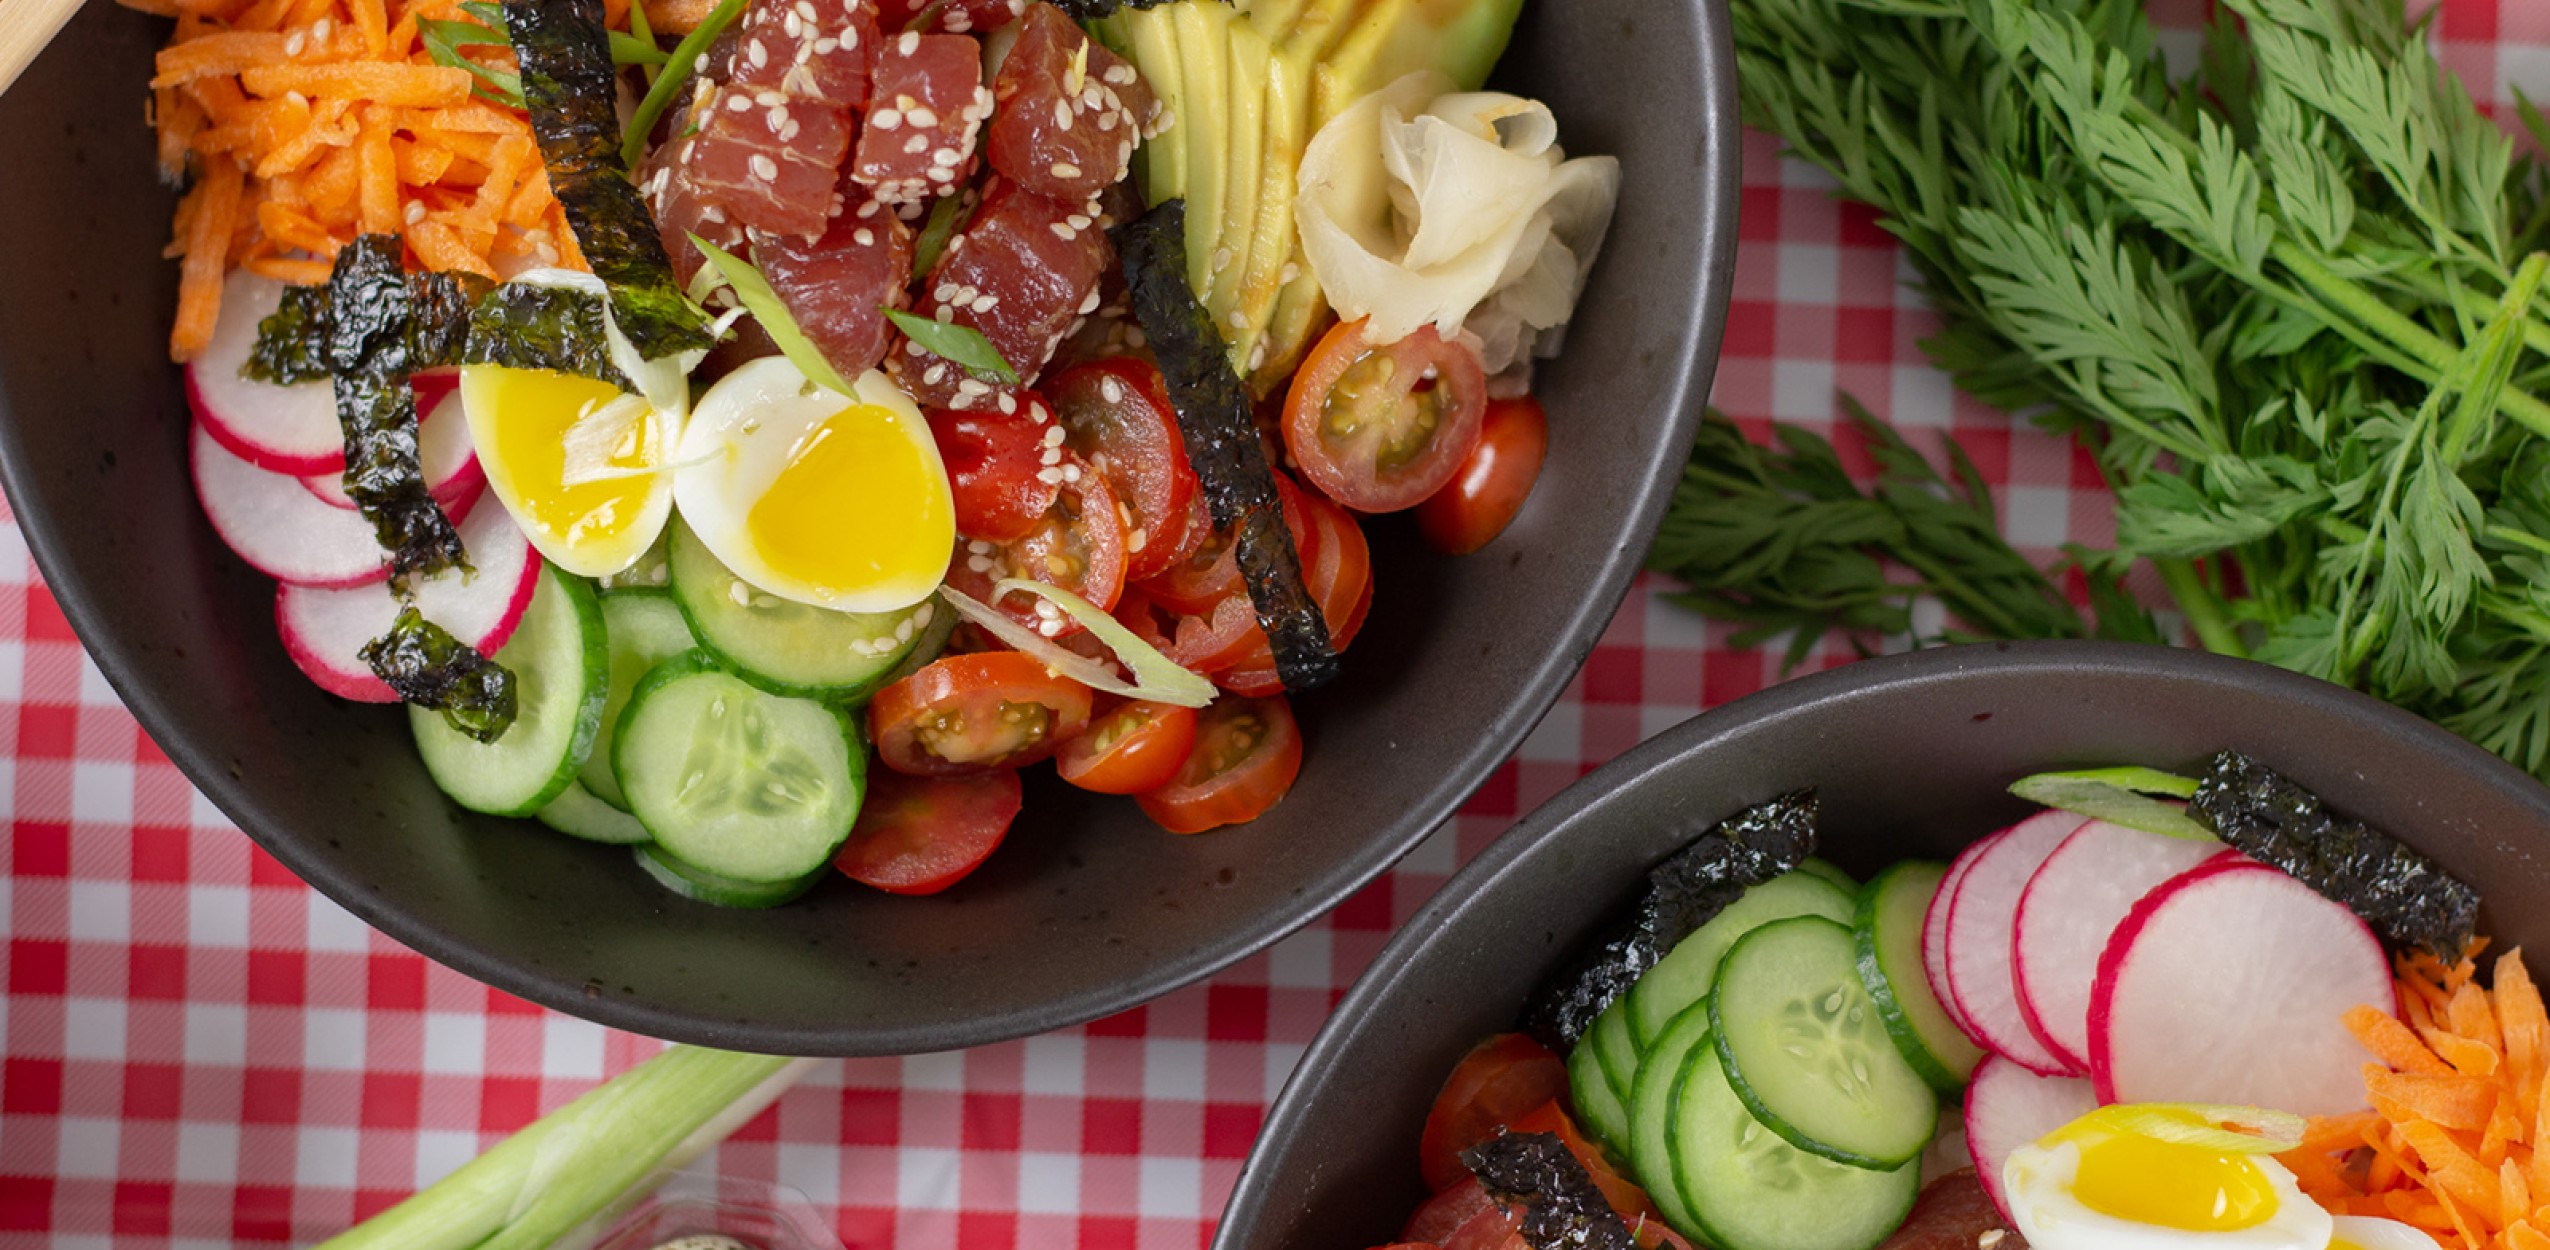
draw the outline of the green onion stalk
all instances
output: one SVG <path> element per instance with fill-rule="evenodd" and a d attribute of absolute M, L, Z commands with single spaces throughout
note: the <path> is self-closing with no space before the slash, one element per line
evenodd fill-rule
<path fill-rule="evenodd" d="M 319 1250 L 539 1250 L 582 1242 L 636 1205 L 664 1179 L 753 1118 L 818 1062 L 674 1045 L 524 1128 L 445 1178 L 368 1221 L 322 1244 Z"/>

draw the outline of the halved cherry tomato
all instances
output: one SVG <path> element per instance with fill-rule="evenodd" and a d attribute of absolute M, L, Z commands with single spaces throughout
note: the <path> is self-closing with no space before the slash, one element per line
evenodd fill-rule
<path fill-rule="evenodd" d="M 1427 544 L 1446 554 L 1465 555 L 1484 547 L 1511 523 L 1535 484 L 1546 455 L 1548 436 L 1545 412 L 1536 400 L 1526 397 L 1490 401 L 1484 414 L 1479 441 L 1448 483 L 1417 506 L 1416 519 Z"/>
<path fill-rule="evenodd" d="M 1040 424 L 1028 413 L 1036 411 L 1032 395 L 1029 407 L 1016 415 L 931 409 L 925 413 L 950 481 L 958 533 L 970 539 L 999 542 L 1021 539 L 1033 532 L 1054 504 L 1062 485 L 1041 477 L 1044 431 L 1050 424 Z"/>
<path fill-rule="evenodd" d="M 1192 708 L 1135 699 L 1123 703 L 1096 716 L 1085 731 L 1065 743 L 1056 760 L 1061 780 L 1085 790 L 1116 795 L 1133 795 L 1169 784 L 1190 753 L 1195 740 L 1197 717 Z"/>
<path fill-rule="evenodd" d="M 1230 532 L 1211 528 L 1200 494 L 1195 500 L 1196 522 L 1205 526 L 1204 536 L 1186 557 L 1143 584 L 1153 599 L 1164 608 L 1184 614 L 1207 614 L 1215 604 L 1244 589 Z M 1308 536 L 1308 515 L 1303 506 L 1304 492 L 1281 471 L 1273 473 L 1278 497 L 1288 529 L 1299 546 Z"/>
<path fill-rule="evenodd" d="M 1017 593 L 994 602 L 994 583 L 1012 577 L 1048 584 L 1075 593 L 1103 610 L 1113 607 L 1125 584 L 1124 530 L 1114 494 L 1104 477 L 1066 452 L 1058 466 L 1063 472 L 1058 495 L 1028 535 L 1006 542 L 961 537 L 947 576 L 948 585 L 978 600 L 993 604 L 1014 619 L 1050 638 L 1077 633 L 1084 627 L 1035 596 Z"/>
<path fill-rule="evenodd" d="M 1017 771 L 1006 769 L 955 777 L 916 777 L 881 768 L 869 774 L 866 793 L 853 832 L 834 858 L 835 867 L 853 879 L 892 894 L 922 895 L 940 892 L 974 871 L 998 847 L 1022 806 L 1022 785 Z"/>
<path fill-rule="evenodd" d="M 1137 796 L 1137 803 L 1156 823 L 1174 833 L 1189 834 L 1253 819 L 1278 803 L 1297 778 L 1303 757 L 1302 740 L 1287 701 L 1281 696 L 1261 699 L 1222 697 L 1199 713 L 1195 745 L 1169 784 Z"/>
<path fill-rule="evenodd" d="M 1117 356 L 1077 366 L 1052 379 L 1046 388 L 1070 449 L 1108 479 L 1125 514 L 1128 580 L 1138 582 L 1162 572 L 1193 554 L 1207 536 L 1192 523 L 1200 513 L 1197 478 L 1187 459 L 1183 438 L 1157 367 L 1138 357 Z"/>
<path fill-rule="evenodd" d="M 1369 546 L 1355 518 L 1342 507 L 1312 492 L 1304 493 L 1304 511 L 1311 524 L 1307 539 L 1299 544 L 1305 582 L 1329 629 L 1331 650 L 1343 653 L 1359 632 L 1369 612 L 1373 590 Z M 1236 693 L 1258 696 L 1279 692 L 1283 685 L 1274 668 L 1272 649 L 1261 631 L 1255 637 L 1256 650 L 1212 674 L 1217 685 Z"/>
<path fill-rule="evenodd" d="M 1430 1189 L 1442 1190 L 1471 1175 L 1457 1157 L 1460 1151 L 1493 1135 L 1498 1126 L 1509 1125 L 1567 1091 L 1569 1079 L 1563 1060 L 1536 1040 L 1519 1032 L 1493 1036 L 1475 1046 L 1455 1067 L 1434 1099 L 1419 1143 L 1420 1170 Z"/>
<path fill-rule="evenodd" d="M 869 732 L 881 761 L 896 771 L 920 776 L 948 776 L 1022 766 L 1047 758 L 1087 725 L 1093 703 L 1090 688 L 1049 673 L 1038 660 L 1011 650 L 944 657 L 877 692 L 868 709 Z"/>
<path fill-rule="evenodd" d="M 1486 403 L 1484 372 L 1477 351 L 1461 343 L 1444 341 L 1430 325 L 1395 343 L 1376 346 L 1365 336 L 1367 321 L 1359 320 L 1330 329 L 1294 376 L 1286 403 L 1284 427 L 1285 447 L 1304 476 L 1332 499 L 1362 513 L 1380 513 L 1412 507 L 1449 482 L 1475 444 Z"/>

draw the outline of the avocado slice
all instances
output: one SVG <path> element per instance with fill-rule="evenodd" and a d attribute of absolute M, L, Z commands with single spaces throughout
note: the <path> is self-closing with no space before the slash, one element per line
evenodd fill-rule
<path fill-rule="evenodd" d="M 1306 62 L 1316 64 L 1333 50 L 1376 4 L 1377 0 L 1304 0 L 1290 25 L 1280 36 L 1288 50 L 1300 55 Z M 1271 34 L 1275 33 L 1271 27 L 1261 26 Z"/>
<path fill-rule="evenodd" d="M 1102 40 L 1133 63 L 1166 111 L 1170 127 L 1155 139 L 1142 143 L 1139 151 L 1140 185 L 1148 205 L 1156 205 L 1184 194 L 1187 179 L 1185 131 L 1193 124 L 1172 8 L 1137 9 L 1127 6 L 1095 24 Z"/>
<path fill-rule="evenodd" d="M 1235 322 L 1245 325 L 1233 337 L 1234 363 L 1245 373 L 1253 373 L 1265 360 L 1259 345 L 1265 341 L 1284 281 L 1282 269 L 1297 249 L 1295 206 L 1302 153 L 1308 137 L 1311 76 L 1307 62 L 1271 45 L 1262 99 L 1263 133 L 1257 179 L 1258 216 L 1247 242 L 1245 265 L 1239 278 Z"/>
<path fill-rule="evenodd" d="M 1266 38 L 1242 20 L 1228 26 L 1228 125 L 1224 136 L 1226 167 L 1225 205 L 1210 268 L 1212 287 L 1205 303 L 1230 346 L 1233 366 L 1242 372 L 1260 320 L 1243 307 L 1243 289 L 1263 211 L 1264 121 L 1273 48 Z"/>
<path fill-rule="evenodd" d="M 1163 138 L 1184 145 L 1187 245 L 1190 286 L 1210 309 L 1213 286 L 1212 261 L 1227 219 L 1229 165 L 1226 146 L 1230 123 L 1228 26 L 1232 20 L 1231 10 L 1212 0 L 1189 0 L 1162 8 L 1174 18 L 1188 111 L 1178 130 Z"/>
<path fill-rule="evenodd" d="M 1301 19 L 1311 0 L 1256 0 L 1246 8 L 1245 15 L 1249 23 L 1269 39 L 1279 44 L 1283 43 Z"/>

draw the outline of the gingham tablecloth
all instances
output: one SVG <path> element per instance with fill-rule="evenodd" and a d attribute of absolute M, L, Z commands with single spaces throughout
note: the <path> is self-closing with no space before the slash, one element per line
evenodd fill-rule
<path fill-rule="evenodd" d="M 125 1247 L 310 1244 L 392 1204 L 523 1124 L 651 1053 L 658 1044 L 540 1009 L 457 975 L 384 938 L 302 884 L 222 819 L 143 734 L 88 662 L 0 509 L 0 804 L 10 823 L 0 889 L 0 1246 Z M 1090 1026 L 968 1052 L 827 1064 L 692 1170 L 785 1185 L 809 1197 L 852 1250 L 880 1247 L 1195 1247 L 1206 1242 L 1270 1100 L 1335 1000 L 1418 903 L 1521 813 L 1648 735 L 1778 680 L 1776 657 L 1728 649 L 1724 634 L 1659 601 L 1653 581 L 1640 583 L 1550 717 L 1448 827 L 1329 917 L 1206 984 Z M 1827 423 L 1845 389 L 1923 441 L 1953 430 L 1995 487 L 2008 531 L 2036 553 L 2111 537 L 2110 513 L 2093 468 L 2064 445 L 1959 396 L 1913 346 L 1934 324 L 1911 294 L 1891 239 L 1761 135 L 1747 137 L 1739 259 L 1715 403 L 1737 417 Z M 2438 26 L 2439 54 L 2485 101 L 2550 95 L 2550 0 L 2448 0 Z M 2182 26 L 2201 0 L 2163 0 Z"/>

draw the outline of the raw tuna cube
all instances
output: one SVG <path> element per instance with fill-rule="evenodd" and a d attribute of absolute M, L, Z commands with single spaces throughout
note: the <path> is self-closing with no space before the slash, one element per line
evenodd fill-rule
<path fill-rule="evenodd" d="M 883 202 L 895 205 L 918 204 L 965 182 L 972 168 L 979 130 L 992 111 L 991 93 L 981 83 L 980 43 L 965 36 L 905 33 L 885 39 L 873 68 L 871 105 L 856 151 L 853 176 Z"/>
<path fill-rule="evenodd" d="M 988 32 L 1016 20 L 1028 6 L 1027 0 L 948 0 L 938 6 L 928 29 L 955 34 Z M 933 7 L 934 0 L 881 0 L 879 21 L 886 30 L 900 32 Z"/>
<path fill-rule="evenodd" d="M 821 234 L 835 209 L 837 173 L 850 144 L 850 117 L 846 110 L 770 90 L 756 91 L 736 83 L 704 103 L 703 126 L 691 147 L 686 168 L 704 202 L 745 226 L 765 233 L 813 237 Z"/>
<path fill-rule="evenodd" d="M 919 303 L 921 314 L 978 329 L 1025 382 L 1032 382 L 1079 319 L 1098 308 L 1100 279 L 1115 264 L 1112 247 L 1086 205 L 1062 205 L 995 176 L 987 185 L 983 202 L 926 280 Z M 906 389 L 922 404 L 961 409 L 992 406 L 998 387 L 908 342 L 888 358 Z"/>
<path fill-rule="evenodd" d="M 996 111 L 986 146 L 991 167 L 1030 190 L 1067 203 L 1085 202 L 1123 179 L 1135 147 L 1158 105 L 1131 65 L 1090 40 L 1054 6 L 1040 3 L 1030 9 L 1017 43 L 1002 64 L 995 86 Z"/>
<path fill-rule="evenodd" d="M 871 61 L 879 40 L 876 12 L 869 0 L 759 0 L 742 23 L 733 64 L 733 81 L 756 91 L 777 91 L 799 100 L 814 100 L 839 108 L 862 108 L 868 99 Z"/>
<path fill-rule="evenodd" d="M 689 239 L 694 234 L 731 253 L 745 242 L 745 229 L 724 210 L 710 205 L 690 175 L 691 151 L 698 139 L 696 134 L 659 147 L 651 154 L 640 184 L 651 214 L 655 219 L 678 281 L 686 287 L 705 261 Z M 676 134 L 689 130 L 688 119 L 676 119 Z"/>
<path fill-rule="evenodd" d="M 848 205 L 819 239 L 809 242 L 789 236 L 757 239 L 754 254 L 758 265 L 806 335 L 844 376 L 852 379 L 883 361 L 894 333 L 881 308 L 906 304 L 913 260 L 913 232 L 891 211 L 852 186 L 844 188 Z"/>

